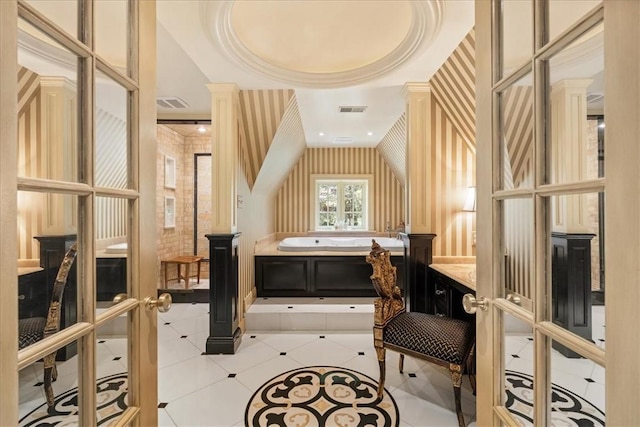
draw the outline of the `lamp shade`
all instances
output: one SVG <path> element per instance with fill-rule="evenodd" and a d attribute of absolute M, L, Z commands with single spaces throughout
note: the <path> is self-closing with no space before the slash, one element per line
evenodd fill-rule
<path fill-rule="evenodd" d="M 476 210 L 476 187 L 474 186 L 470 186 L 472 187 L 468 187 L 465 199 L 465 202 L 462 210 L 464 211 L 471 212 L 475 212 Z"/>

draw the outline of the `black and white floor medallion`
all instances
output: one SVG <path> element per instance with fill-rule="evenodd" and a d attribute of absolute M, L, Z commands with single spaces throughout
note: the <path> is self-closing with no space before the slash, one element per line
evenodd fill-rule
<path fill-rule="evenodd" d="M 604 412 L 580 396 L 556 384 L 552 384 L 552 418 L 555 426 L 577 426 L 582 427 L 605 426 L 605 416 Z M 525 425 L 531 425 L 533 421 L 533 379 L 531 375 L 513 371 L 505 370 L 506 379 L 505 388 L 507 397 L 506 406 L 512 414 L 521 419 Z"/>
<path fill-rule="evenodd" d="M 78 419 L 78 391 L 76 387 L 55 397 L 54 406 L 50 412 L 47 407 L 46 402 L 23 417 L 19 423 L 19 427 L 52 426 L 58 426 L 77 425 Z M 101 378 L 97 382 L 97 425 L 106 425 L 121 415 L 127 407 L 127 373 L 121 373 Z"/>
<path fill-rule="evenodd" d="M 377 399 L 377 382 L 364 374 L 344 368 L 319 366 L 296 369 L 279 375 L 268 381 L 254 393 L 247 406 L 245 414 L 245 426 L 256 427 L 276 426 L 280 427 L 295 426 L 303 427 L 322 426 L 339 426 L 343 427 L 368 426 L 398 427 L 399 423 L 398 408 L 390 393 L 386 389 L 382 400 Z"/>

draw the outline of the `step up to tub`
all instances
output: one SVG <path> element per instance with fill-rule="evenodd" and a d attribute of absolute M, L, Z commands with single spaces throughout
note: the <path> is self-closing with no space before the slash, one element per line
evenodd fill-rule
<path fill-rule="evenodd" d="M 246 331 L 294 331 L 298 330 L 319 331 L 371 331 L 373 324 L 373 298 L 258 298 L 249 308 L 245 314 Z"/>

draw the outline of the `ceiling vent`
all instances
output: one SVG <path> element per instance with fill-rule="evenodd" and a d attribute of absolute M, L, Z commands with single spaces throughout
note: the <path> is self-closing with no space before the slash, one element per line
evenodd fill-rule
<path fill-rule="evenodd" d="M 367 106 L 339 106 L 339 112 L 342 113 L 363 113 L 367 110 Z"/>
<path fill-rule="evenodd" d="M 353 142 L 353 138 L 351 137 L 337 137 L 333 139 L 333 144 L 348 144 Z"/>
<path fill-rule="evenodd" d="M 590 93 L 592 94 L 587 94 L 586 101 L 587 99 L 587 103 L 595 103 L 601 101 L 604 97 L 604 95 L 596 93 Z"/>
<path fill-rule="evenodd" d="M 172 109 L 182 109 L 190 107 L 185 101 L 177 97 L 158 97 L 156 100 L 157 106 L 161 108 Z"/>

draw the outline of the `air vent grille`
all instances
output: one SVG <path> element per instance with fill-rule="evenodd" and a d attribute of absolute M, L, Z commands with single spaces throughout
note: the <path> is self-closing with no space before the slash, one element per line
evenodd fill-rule
<path fill-rule="evenodd" d="M 367 110 L 367 106 L 339 106 L 339 112 L 342 113 L 363 113 Z"/>
<path fill-rule="evenodd" d="M 353 138 L 352 137 L 348 137 L 344 136 L 346 137 L 337 137 L 333 139 L 333 143 L 336 144 L 348 144 L 353 142 Z"/>
<path fill-rule="evenodd" d="M 177 97 L 158 97 L 156 101 L 158 107 L 162 108 L 171 109 L 182 109 L 190 107 L 185 101 Z"/>
<path fill-rule="evenodd" d="M 587 94 L 587 95 L 586 99 L 588 103 L 593 103 L 601 101 L 604 97 L 604 95 L 596 93 L 590 93 L 592 94 Z"/>

